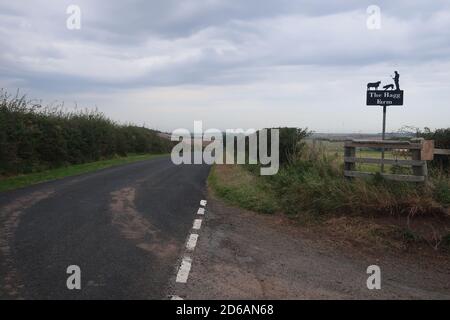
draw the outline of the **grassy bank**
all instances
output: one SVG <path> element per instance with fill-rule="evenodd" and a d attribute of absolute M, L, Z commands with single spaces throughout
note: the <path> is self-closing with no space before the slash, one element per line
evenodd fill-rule
<path fill-rule="evenodd" d="M 317 218 L 330 214 L 361 215 L 374 215 L 427 216 L 435 214 L 448 214 L 450 203 L 450 172 L 448 168 L 430 166 L 428 183 L 420 184 L 384 180 L 379 173 L 381 167 L 375 164 L 371 170 L 358 166 L 359 170 L 366 169 L 375 173 L 373 177 L 366 179 L 347 179 L 343 174 L 344 168 L 342 146 L 337 148 L 333 145 L 316 143 L 305 143 L 308 131 L 294 128 L 280 128 L 280 142 L 279 146 L 280 168 L 276 175 L 268 176 L 259 176 L 259 165 L 230 166 L 216 166 L 224 173 L 219 180 L 213 171 L 209 182 L 223 198 L 248 209 L 266 212 L 280 211 L 289 215 L 308 214 Z M 382 152 L 375 150 L 362 150 L 356 156 L 361 157 L 380 157 Z M 409 154 L 388 152 L 385 158 L 409 158 Z M 402 172 L 410 168 L 396 166 L 390 166 L 385 169 L 393 173 Z"/>
<path fill-rule="evenodd" d="M 263 213 L 281 213 L 304 225 L 320 225 L 331 233 L 338 234 L 344 238 L 361 239 L 378 243 L 396 243 L 397 247 L 414 244 L 421 245 L 428 244 L 433 248 L 450 248 L 450 179 L 449 172 L 430 168 L 430 181 L 427 185 L 402 182 L 386 181 L 379 174 L 370 179 L 346 179 L 343 175 L 343 163 L 341 155 L 319 148 L 313 149 L 306 144 L 294 160 L 281 166 L 278 174 L 271 176 L 259 176 L 259 165 L 216 165 L 211 172 L 208 183 L 217 195 L 233 205 Z"/>
<path fill-rule="evenodd" d="M 96 171 L 102 169 L 115 166 L 149 159 L 166 156 L 166 154 L 152 155 L 154 154 L 143 154 L 137 155 L 136 154 L 123 157 L 118 157 L 111 159 L 87 163 L 67 166 L 49 170 L 0 179 L 0 191 L 7 191 L 31 185 L 38 183 L 62 178 Z"/>
<path fill-rule="evenodd" d="M 278 213 L 286 215 L 294 223 L 306 227 L 315 235 L 320 235 L 334 243 L 346 243 L 367 248 L 423 251 L 427 249 L 433 252 L 437 250 L 447 255 L 450 251 L 450 221 L 443 211 L 443 205 L 433 200 L 430 194 L 423 195 L 410 186 L 393 185 L 384 191 L 380 183 L 361 180 L 355 181 L 353 185 L 346 181 L 318 180 L 314 173 L 306 172 L 300 177 L 291 169 L 282 168 L 279 177 L 264 177 L 255 175 L 251 167 L 239 165 L 214 165 L 207 182 L 213 193 L 229 204 L 249 210 L 266 214 Z"/>

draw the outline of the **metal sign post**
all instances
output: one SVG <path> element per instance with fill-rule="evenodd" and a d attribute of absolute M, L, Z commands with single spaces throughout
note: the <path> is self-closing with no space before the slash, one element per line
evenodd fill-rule
<path fill-rule="evenodd" d="M 388 84 L 382 87 L 385 90 L 378 90 L 381 84 L 381 81 L 370 83 L 367 84 L 367 88 L 366 103 L 367 106 L 383 106 L 383 112 L 382 135 L 382 140 L 385 140 L 386 126 L 386 118 L 387 106 L 403 106 L 403 92 L 400 88 L 399 83 L 399 78 L 400 76 L 396 70 L 395 72 L 395 76 L 391 76 L 395 84 Z M 381 172 L 385 172 L 384 171 L 385 148 L 382 148 Z"/>
<path fill-rule="evenodd" d="M 386 110 L 387 110 L 386 106 L 383 106 L 383 116 L 382 133 L 382 139 L 384 142 L 385 138 L 386 120 Z M 384 164 L 385 154 L 385 150 L 386 149 L 382 148 L 382 152 L 381 159 L 382 157 L 381 168 L 381 172 L 384 173 Z"/>

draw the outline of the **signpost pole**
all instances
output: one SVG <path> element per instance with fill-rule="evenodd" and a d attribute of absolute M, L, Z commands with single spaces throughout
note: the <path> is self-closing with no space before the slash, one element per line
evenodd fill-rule
<path fill-rule="evenodd" d="M 383 116 L 382 133 L 382 139 L 384 142 L 385 138 L 386 122 L 386 106 L 383 106 Z M 385 154 L 385 150 L 386 149 L 382 148 L 382 153 L 381 158 L 382 156 L 381 167 L 381 172 L 384 173 L 384 164 Z"/>
<path fill-rule="evenodd" d="M 403 106 L 403 90 L 400 90 L 399 79 L 399 75 L 397 71 L 395 71 L 395 76 L 391 76 L 395 83 L 396 84 L 390 84 L 383 86 L 383 90 L 378 90 L 379 86 L 381 85 L 381 81 L 369 83 L 367 84 L 366 99 L 366 106 L 383 106 L 382 140 L 384 141 L 386 132 L 386 118 L 387 106 Z M 382 153 L 381 158 L 381 172 L 384 173 L 385 150 L 384 146 L 381 149 Z"/>

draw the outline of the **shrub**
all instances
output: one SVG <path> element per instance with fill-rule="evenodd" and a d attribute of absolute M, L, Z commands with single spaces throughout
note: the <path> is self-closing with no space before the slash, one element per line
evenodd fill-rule
<path fill-rule="evenodd" d="M 280 165 L 286 165 L 294 162 L 301 157 L 301 152 L 305 145 L 303 139 L 310 135 L 308 129 L 281 127 L 279 128 L 274 128 L 279 130 L 279 161 Z M 267 129 L 267 136 L 268 134 L 267 143 L 267 149 L 270 153 L 271 137 L 271 129 Z M 259 142 L 258 144 L 258 149 L 257 153 L 260 154 L 259 149 Z M 261 133 L 258 131 L 258 135 Z"/>
<path fill-rule="evenodd" d="M 283 128 L 279 128 L 279 157 L 281 165 L 292 163 L 296 161 L 301 156 L 301 152 L 304 148 L 305 144 L 303 140 L 311 134 L 307 129 L 295 128 L 289 128 L 285 127 Z"/>

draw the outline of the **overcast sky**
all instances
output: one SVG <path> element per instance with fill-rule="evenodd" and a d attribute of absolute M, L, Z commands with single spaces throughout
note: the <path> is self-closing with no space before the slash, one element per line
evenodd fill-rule
<path fill-rule="evenodd" d="M 18 88 L 29 97 L 41 99 L 46 103 L 63 100 L 66 106 L 95 107 L 118 122 L 131 122 L 166 131 L 181 128 L 192 129 L 194 120 L 204 120 L 204 128 L 255 128 L 279 126 L 307 127 L 318 132 L 379 132 L 381 125 L 381 108 L 365 106 L 366 82 L 390 83 L 394 70 L 399 70 L 401 87 L 405 92 L 405 106 L 389 108 L 387 128 L 392 132 L 404 125 L 435 128 L 450 127 L 450 0 L 425 1 L 421 0 L 378 1 L 350 0 L 346 1 L 288 0 L 281 1 L 247 0 L 216 0 L 114 1 L 110 0 L 60 1 L 52 0 L 14 1 L 0 0 L 0 86 L 14 93 Z M 73 3 L 81 8 L 81 30 L 70 30 L 66 27 L 67 7 Z M 373 30 L 367 29 L 368 5 L 378 5 L 381 9 L 381 29 Z"/>

